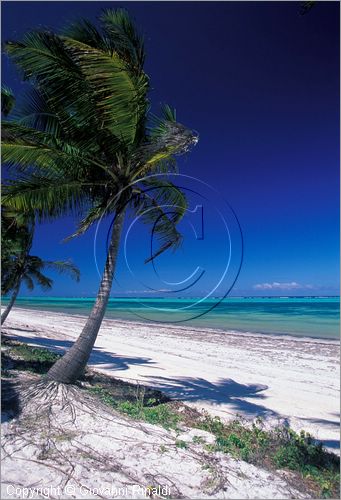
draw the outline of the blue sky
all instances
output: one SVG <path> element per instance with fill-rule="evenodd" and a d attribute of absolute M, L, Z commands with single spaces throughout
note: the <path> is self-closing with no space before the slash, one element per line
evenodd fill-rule
<path fill-rule="evenodd" d="M 56 29 L 81 15 L 94 21 L 102 7 L 125 6 L 146 35 L 147 58 L 146 67 L 152 82 L 151 98 L 154 112 L 165 101 L 176 108 L 179 121 L 199 132 L 200 141 L 190 154 L 179 159 L 180 171 L 207 183 L 221 194 L 217 198 L 226 200 L 236 213 L 243 232 L 244 244 L 243 264 L 232 295 L 338 295 L 339 258 L 339 2 L 319 2 L 306 16 L 299 16 L 299 2 L 159 2 L 39 2 L 6 2 L 2 3 L 3 40 L 18 39 L 29 29 L 40 25 Z M 167 283 L 183 280 L 197 269 L 205 271 L 202 278 L 184 294 L 203 294 L 214 289 L 228 258 L 226 236 L 214 208 L 218 201 L 214 197 L 204 203 L 205 239 L 196 239 L 187 219 L 183 223 L 185 242 L 178 254 L 162 256 L 157 264 L 160 281 L 151 267 L 142 264 L 148 250 L 149 231 L 136 224 L 129 236 L 128 252 L 133 275 L 128 270 L 121 250 L 118 278 L 121 284 L 114 286 L 113 295 L 152 293 L 148 287 L 175 292 L 176 287 Z M 52 295 L 91 296 L 96 294 L 99 280 L 94 259 L 94 230 L 73 242 L 60 243 L 74 228 L 74 218 L 68 217 L 37 228 L 32 252 L 44 258 L 72 258 L 83 272 L 79 285 L 56 276 Z M 227 277 L 214 294 L 224 294 L 236 276 L 240 254 L 240 241 L 235 226 L 232 231 L 232 262 Z M 19 94 L 23 87 L 12 64 L 3 58 L 3 81 Z M 100 269 L 103 264 L 107 223 L 103 223 L 98 234 L 97 256 Z M 195 227 L 200 229 L 200 220 L 192 214 L 190 218 Z M 192 209 L 201 201 L 194 197 L 190 205 Z"/>

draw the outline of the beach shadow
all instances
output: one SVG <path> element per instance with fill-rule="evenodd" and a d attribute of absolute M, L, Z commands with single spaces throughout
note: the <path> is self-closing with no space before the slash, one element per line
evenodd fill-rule
<path fill-rule="evenodd" d="M 326 427 L 330 430 L 330 427 L 334 427 L 338 429 L 340 428 L 340 421 L 338 417 L 338 420 L 321 419 L 315 418 L 302 418 L 301 420 L 308 423 L 318 424 L 321 428 Z M 325 447 L 338 450 L 340 449 L 340 440 L 334 439 L 336 440 L 326 440 L 316 439 L 316 442 L 318 442 L 322 443 Z M 336 416 L 336 417 L 340 415 L 339 413 L 331 413 L 332 416 Z"/>
<path fill-rule="evenodd" d="M 115 371 L 127 370 L 133 365 L 148 365 L 153 369 L 152 365 L 156 363 L 150 358 L 146 357 L 133 357 L 118 355 L 117 354 L 101 350 L 99 346 L 94 348 L 91 355 L 89 360 L 89 364 L 95 364 L 98 366 L 105 365 L 105 368 Z"/>
<path fill-rule="evenodd" d="M 308 421 L 306 422 L 317 424 L 322 426 L 326 426 L 330 427 L 331 426 L 336 427 L 340 427 L 340 421 L 324 419 L 310 418 L 305 418 L 300 420 Z"/>
<path fill-rule="evenodd" d="M 324 447 L 339 450 L 340 448 L 340 440 L 318 440 L 318 442 L 322 443 Z"/>
<path fill-rule="evenodd" d="M 17 385 L 13 380 L 2 379 L 1 384 L 1 423 L 7 422 L 18 416 L 20 411 L 19 398 L 18 394 Z"/>
<path fill-rule="evenodd" d="M 152 365 L 155 363 L 151 358 L 143 357 L 131 357 L 119 355 L 108 351 L 102 350 L 100 346 L 95 346 L 89 360 L 89 365 L 94 364 L 99 365 L 102 369 L 104 366 L 109 370 L 117 371 L 126 370 L 132 365 Z M 13 336 L 9 334 L 6 338 L 26 343 L 33 346 L 40 347 L 44 347 L 58 354 L 62 355 L 75 343 L 72 341 L 53 339 L 44 337 L 27 337 L 19 335 Z"/>
<path fill-rule="evenodd" d="M 266 417 L 280 417 L 276 412 L 258 403 L 258 402 L 267 398 L 264 392 L 269 386 L 258 384 L 241 384 L 231 379 L 222 379 L 215 383 L 213 383 L 202 378 L 185 378 L 147 377 L 149 382 L 157 389 L 162 391 L 174 399 L 190 402 L 205 402 L 228 405 L 230 410 L 234 413 L 241 414 L 247 418 L 259 416 Z M 251 402 L 243 398 L 251 399 L 257 402 Z"/>

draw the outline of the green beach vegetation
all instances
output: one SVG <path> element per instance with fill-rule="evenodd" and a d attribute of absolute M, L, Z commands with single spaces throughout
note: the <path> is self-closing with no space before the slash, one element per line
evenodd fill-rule
<path fill-rule="evenodd" d="M 3 122 L 2 161 L 14 175 L 5 183 L 3 200 L 7 206 L 22 213 L 33 212 L 41 220 L 48 220 L 70 213 L 76 214 L 83 213 L 83 217 L 73 237 L 80 235 L 103 217 L 110 216 L 113 221 L 106 261 L 95 304 L 79 338 L 63 357 L 52 366 L 46 377 L 57 382 L 73 383 L 81 376 L 87 363 L 103 319 L 110 294 L 125 216 L 128 211 L 148 225 L 159 239 L 160 247 L 147 261 L 153 259 L 168 249 L 178 247 L 182 241 L 177 225 L 185 213 L 187 205 L 183 192 L 165 177 L 156 176 L 176 170 L 175 156 L 187 152 L 199 140 L 196 134 L 177 122 L 175 111 L 165 104 L 159 117 L 151 115 L 149 98 L 150 80 L 144 69 L 145 53 L 143 40 L 126 11 L 121 9 L 105 9 L 99 17 L 99 27 L 83 19 L 68 26 L 59 33 L 38 29 L 26 34 L 21 41 L 7 41 L 5 51 L 22 72 L 23 78 L 30 86 L 23 104 L 9 120 Z"/>

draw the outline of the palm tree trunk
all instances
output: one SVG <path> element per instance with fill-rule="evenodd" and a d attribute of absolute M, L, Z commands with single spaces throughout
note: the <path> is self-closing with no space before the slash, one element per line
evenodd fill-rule
<path fill-rule="evenodd" d="M 63 383 L 74 383 L 83 373 L 94 345 L 103 319 L 109 298 L 115 269 L 119 246 L 120 238 L 123 226 L 124 218 L 124 212 L 121 212 L 116 218 L 113 226 L 110 245 L 108 252 L 105 266 L 96 300 L 89 317 L 78 339 L 62 358 L 53 365 L 47 374 L 48 379 Z"/>
<path fill-rule="evenodd" d="M 4 323 L 12 308 L 19 292 L 21 281 L 22 280 L 18 280 L 18 282 L 13 292 L 9 303 L 4 312 L 2 313 L 1 318 L 1 325 Z"/>

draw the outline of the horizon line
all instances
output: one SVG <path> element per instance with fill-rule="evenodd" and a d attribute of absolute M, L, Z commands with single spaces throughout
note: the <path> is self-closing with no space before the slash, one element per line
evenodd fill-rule
<path fill-rule="evenodd" d="M 229 296 L 231 295 L 225 297 L 221 296 L 216 296 L 208 297 L 213 299 L 244 298 L 242 299 L 249 298 L 340 298 L 340 294 L 338 295 L 324 295 L 318 294 L 320 295 L 247 295 Z M 185 299 L 202 298 L 199 296 L 179 296 L 173 297 L 161 296 L 153 295 L 155 296 L 145 295 L 126 295 L 122 296 L 109 297 L 109 299 L 144 298 L 142 299 L 149 298 L 181 299 Z M 62 298 L 85 299 L 95 299 L 96 295 L 89 296 L 60 295 L 48 296 L 44 295 L 31 296 L 33 295 L 23 295 L 18 297 L 18 299 L 22 298 L 31 299 L 37 298 L 44 299 Z M 6 299 L 6 296 L 1 297 Z"/>

